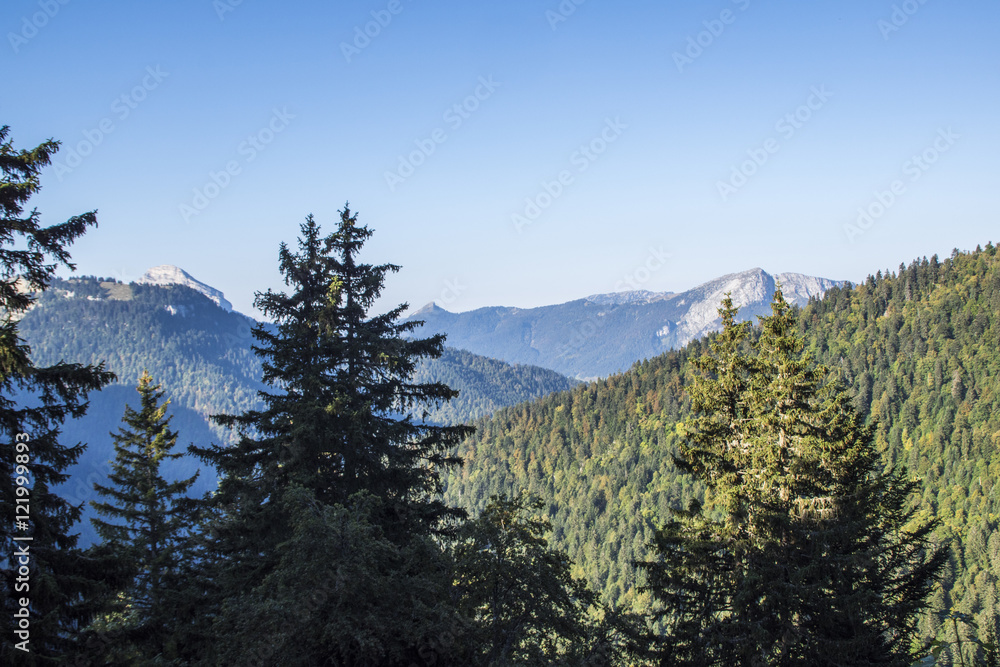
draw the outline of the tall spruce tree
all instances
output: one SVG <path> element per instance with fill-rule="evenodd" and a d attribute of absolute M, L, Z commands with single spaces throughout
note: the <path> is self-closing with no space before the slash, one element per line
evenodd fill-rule
<path fill-rule="evenodd" d="M 100 389 L 115 377 L 102 366 L 63 363 L 41 368 L 32 363 L 31 352 L 18 335 L 18 321 L 34 302 L 36 292 L 46 288 L 59 266 L 73 269 L 67 247 L 97 222 L 95 211 L 72 217 L 64 223 L 43 227 L 37 208 L 25 214 L 24 206 L 40 186 L 40 174 L 60 145 L 50 140 L 30 150 L 14 149 L 7 126 L 0 127 L 0 443 L 0 509 L 0 588 L 3 592 L 0 625 L 0 664 L 44 664 L 71 652 L 78 632 L 93 614 L 93 602 L 112 569 L 106 561 L 85 555 L 76 547 L 78 536 L 71 531 L 83 510 L 60 497 L 53 487 L 67 479 L 66 471 L 83 453 L 85 444 L 66 445 L 59 442 L 60 427 L 67 418 L 78 418 L 86 412 L 88 392 Z M 22 614 L 21 599 L 28 599 L 27 618 L 14 616 Z"/>
<path fill-rule="evenodd" d="M 428 408 L 457 394 L 443 384 L 415 384 L 410 379 L 419 358 L 440 356 L 444 336 L 423 339 L 405 337 L 421 323 L 401 320 L 406 304 L 376 316 L 367 314 L 382 291 L 386 275 L 400 269 L 393 264 L 371 265 L 359 261 L 359 251 L 372 233 L 344 206 L 336 232 L 325 237 L 311 215 L 301 227 L 298 253 L 281 244 L 278 265 L 292 291 L 258 293 L 255 304 L 277 324 L 274 332 L 257 327 L 255 352 L 263 359 L 264 382 L 273 389 L 260 394 L 264 409 L 216 418 L 219 423 L 236 429 L 241 439 L 232 447 L 205 447 L 191 450 L 219 468 L 220 486 L 212 501 L 215 515 L 207 561 L 215 564 L 217 628 L 238 627 L 238 595 L 249 594 L 258 606 L 270 599 L 262 584 L 302 566 L 321 567 L 313 561 L 294 562 L 283 547 L 297 534 L 294 508 L 301 508 L 302 492 L 320 508 L 337 509 L 357 505 L 359 492 L 365 494 L 365 517 L 379 535 L 400 551 L 388 561 L 429 573 L 425 587 L 411 591 L 410 602 L 390 610 L 397 623 L 381 623 L 365 630 L 388 645 L 416 650 L 421 636 L 434 632 L 435 619 L 422 619 L 420 609 L 432 608 L 448 592 L 434 585 L 444 564 L 426 556 L 419 563 L 405 558 L 415 543 L 449 531 L 463 512 L 444 505 L 440 498 L 439 469 L 459 462 L 447 452 L 472 430 L 464 426 L 441 427 L 424 422 Z M 322 614 L 310 616 L 310 623 L 335 624 L 338 619 Z M 379 659 L 382 665 L 401 658 L 401 648 Z M 310 640 L 293 632 L 291 642 Z M 353 664 L 376 664 L 359 658 Z M 311 591 L 301 588 L 302 600 Z M 288 600 L 297 593 L 285 591 Z"/>
<path fill-rule="evenodd" d="M 534 515 L 543 507 L 539 498 L 522 495 L 511 499 L 493 496 L 477 518 L 466 523 L 460 531 L 461 538 L 456 547 L 456 578 L 464 617 L 472 622 L 469 664 L 480 665 L 513 664 L 521 665 L 554 664 L 576 646 L 583 644 L 587 637 L 586 614 L 598 601 L 584 581 L 571 577 L 571 562 L 565 553 L 550 548 L 544 535 L 552 529 L 547 519 Z"/>
<path fill-rule="evenodd" d="M 658 620 L 666 626 L 661 665 L 909 665 L 916 657 L 916 623 L 947 554 L 930 543 L 935 523 L 917 520 L 911 497 L 918 484 L 905 478 L 905 470 L 885 469 L 870 430 L 851 407 L 848 394 L 803 352 L 793 313 L 779 289 L 755 339 L 745 325 L 735 323 L 736 310 L 728 295 L 720 309 L 724 328 L 697 364 L 702 373 L 691 388 L 692 406 L 700 415 L 681 427 L 689 439 L 676 463 L 706 484 L 711 513 L 695 503 L 656 532 L 654 560 L 640 564 L 648 574 L 648 589 L 661 604 Z"/>
<path fill-rule="evenodd" d="M 461 526 L 455 548 L 455 589 L 466 628 L 459 664 L 486 667 L 496 665 L 546 665 L 601 666 L 636 663 L 643 651 L 632 651 L 643 631 L 639 619 L 634 615 L 605 608 L 584 580 L 572 577 L 572 562 L 564 552 L 550 547 L 544 535 L 551 531 L 551 522 L 538 514 L 544 505 L 537 496 L 521 493 L 511 498 L 492 496 L 479 516 Z"/>
<path fill-rule="evenodd" d="M 185 496 L 199 475 L 171 482 L 163 477 L 162 464 L 184 455 L 172 452 L 179 434 L 169 428 L 171 417 L 167 416 L 169 401 L 162 401 L 164 394 L 148 373 L 144 371 L 137 386 L 140 399 L 138 410 L 126 405 L 121 428 L 112 435 L 116 453 L 108 485 L 93 484 L 104 502 L 90 501 L 98 514 L 110 520 L 95 518 L 91 520 L 106 545 L 121 555 L 132 568 L 132 580 L 107 606 L 100 630 L 118 637 L 112 654 L 133 664 L 158 657 L 174 659 L 178 648 L 171 646 L 172 626 L 179 621 L 177 591 L 181 585 L 181 567 L 188 558 L 187 533 L 195 521 L 195 504 Z"/>

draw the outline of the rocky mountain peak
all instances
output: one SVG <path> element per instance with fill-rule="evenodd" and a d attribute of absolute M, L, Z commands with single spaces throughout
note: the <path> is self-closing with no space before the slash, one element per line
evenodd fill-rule
<path fill-rule="evenodd" d="M 219 307 L 228 312 L 232 312 L 232 304 L 224 296 L 223 292 L 197 280 L 181 268 L 171 265 L 159 265 L 148 270 L 137 282 L 143 284 L 162 285 L 181 285 L 192 289 L 202 294 L 216 303 Z"/>

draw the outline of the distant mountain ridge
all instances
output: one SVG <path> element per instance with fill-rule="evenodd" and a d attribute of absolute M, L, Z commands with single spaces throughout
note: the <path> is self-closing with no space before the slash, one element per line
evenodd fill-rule
<path fill-rule="evenodd" d="M 148 370 L 165 391 L 174 420 L 172 427 L 180 433 L 178 452 L 189 444 L 233 443 L 233 433 L 209 422 L 209 414 L 237 414 L 259 405 L 257 391 L 269 389 L 260 383 L 261 363 L 251 349 L 254 320 L 226 307 L 220 292 L 198 282 L 173 266 L 164 271 L 150 270 L 150 279 L 130 284 L 90 277 L 55 279 L 20 322 L 20 335 L 30 346 L 33 360 L 42 367 L 63 361 L 106 364 L 118 377 L 117 382 L 91 395 L 89 412 L 81 419 L 66 421 L 61 439 L 68 444 L 83 442 L 89 445 L 60 492 L 75 505 L 93 499 L 93 482 L 104 482 L 114 453 L 109 432 L 118 430 L 126 403 L 135 406 L 138 398 L 135 386 L 143 370 Z M 456 400 L 429 408 L 426 420 L 439 423 L 458 423 L 489 414 L 496 409 L 571 388 L 577 383 L 548 369 L 513 365 L 447 347 L 440 359 L 421 359 L 414 372 L 414 382 L 445 382 L 461 392 Z M 188 477 L 200 468 L 202 473 L 193 491 L 200 494 L 215 489 L 215 473 L 189 455 L 165 465 L 168 478 Z M 96 538 L 87 520 L 79 526 L 86 544 Z"/>
<path fill-rule="evenodd" d="M 718 329 L 720 323 L 716 311 L 725 293 L 730 292 L 744 320 L 768 313 L 776 284 L 780 284 L 787 300 L 800 307 L 834 287 L 845 286 L 847 282 L 792 273 L 769 274 L 759 267 L 746 271 L 725 275 L 683 292 L 653 292 L 644 290 L 595 295 L 561 304 L 535 308 L 487 307 L 461 313 L 452 313 L 434 304 L 428 304 L 410 317 L 425 322 L 416 335 L 446 333 L 450 345 L 511 363 L 534 364 L 579 379 L 601 377 L 625 370 L 637 361 L 682 347 L 692 340 Z"/>

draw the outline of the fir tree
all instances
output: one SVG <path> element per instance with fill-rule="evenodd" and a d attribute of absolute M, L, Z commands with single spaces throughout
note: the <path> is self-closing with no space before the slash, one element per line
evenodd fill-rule
<path fill-rule="evenodd" d="M 550 547 L 545 535 L 552 530 L 548 519 L 538 515 L 544 504 L 536 495 L 520 493 L 513 497 L 492 496 L 478 517 L 463 524 L 454 548 L 455 568 L 455 590 L 465 627 L 458 664 L 488 667 L 496 665 L 544 665 L 603 666 L 618 664 L 636 664 L 645 652 L 641 646 L 645 633 L 640 616 L 604 607 L 585 581 L 571 575 L 572 562 L 563 551 Z"/>
<path fill-rule="evenodd" d="M 178 621 L 177 596 L 181 567 L 190 556 L 186 551 L 186 536 L 195 519 L 195 506 L 185 495 L 199 475 L 171 482 L 163 477 L 161 467 L 165 462 L 181 457 L 183 453 L 172 453 L 179 435 L 168 427 L 172 418 L 166 415 L 170 401 L 162 401 L 164 394 L 145 371 L 136 386 L 141 399 L 137 410 L 127 405 L 122 421 L 125 425 L 112 435 L 116 453 L 108 485 L 95 484 L 94 488 L 106 501 L 90 503 L 98 513 L 111 520 L 91 519 L 106 545 L 122 555 L 133 568 L 133 579 L 112 603 L 101 623 L 101 631 L 115 634 L 124 643 L 115 650 L 120 656 L 132 650 L 133 661 L 161 656 L 172 659 L 175 648 L 170 646 L 171 629 Z"/>
<path fill-rule="evenodd" d="M 871 432 L 850 405 L 848 395 L 803 351 L 793 314 L 778 289 L 769 316 L 762 318 L 759 335 L 751 344 L 749 331 L 734 322 L 735 309 L 728 296 L 720 310 L 725 328 L 697 364 L 703 374 L 691 389 L 692 407 L 701 415 L 682 426 L 691 444 L 681 448 L 678 464 L 706 484 L 712 514 L 695 504 L 658 531 L 654 545 L 658 558 L 641 564 L 649 575 L 648 588 L 662 604 L 658 619 L 667 626 L 662 665 L 909 665 L 913 660 L 917 621 L 947 554 L 929 543 L 936 522 L 918 521 L 910 498 L 918 483 L 905 479 L 905 470 L 884 469 Z"/>
<path fill-rule="evenodd" d="M 66 471 L 84 452 L 83 443 L 69 446 L 59 443 L 60 426 L 68 418 L 78 418 L 85 413 L 87 394 L 104 386 L 115 377 L 100 366 L 60 363 L 50 367 L 38 367 L 31 361 L 31 351 L 18 336 L 18 321 L 35 301 L 35 293 L 46 288 L 59 265 L 73 270 L 67 247 L 96 223 L 96 212 L 75 216 L 60 224 L 43 228 L 37 208 L 25 214 L 24 206 L 40 187 L 39 176 L 58 148 L 58 142 L 47 141 L 30 150 L 16 150 L 8 139 L 9 127 L 0 128 L 0 351 L 0 475 L 4 479 L 0 487 L 0 546 L 4 554 L 0 562 L 0 588 L 3 592 L 0 650 L 0 663 L 41 664 L 72 651 L 74 638 L 93 612 L 94 601 L 112 570 L 109 564 L 95 557 L 87 558 L 77 547 L 77 536 L 70 531 L 81 515 L 81 506 L 72 506 L 52 488 L 68 479 Z M 28 575 L 21 577 L 15 551 L 26 552 Z M 26 629 L 18 618 L 22 598 L 30 600 Z M 15 495 L 20 487 L 28 495 Z"/>
<path fill-rule="evenodd" d="M 463 616 L 471 621 L 469 664 L 482 665 L 520 664 L 529 665 L 556 664 L 570 650 L 583 644 L 587 638 L 586 616 L 598 602 L 583 580 L 574 579 L 570 573 L 571 562 L 565 553 L 550 548 L 544 536 L 551 528 L 550 522 L 536 514 L 543 505 L 537 497 L 522 495 L 509 499 L 493 495 L 480 515 L 462 526 L 455 551 L 457 586 Z"/>
<path fill-rule="evenodd" d="M 255 328 L 254 335 L 260 344 L 253 349 L 263 359 L 264 383 L 273 390 L 260 393 L 265 407 L 236 416 L 217 416 L 219 423 L 236 429 L 241 438 L 235 446 L 192 449 L 219 469 L 222 478 L 213 502 L 218 519 L 212 531 L 211 559 L 219 567 L 211 577 L 219 585 L 218 610 L 222 599 L 252 592 L 281 565 L 286 572 L 295 565 L 281 558 L 279 547 L 296 533 L 285 492 L 301 487 L 321 507 L 335 509 L 350 506 L 358 492 L 371 496 L 369 520 L 398 549 L 449 531 L 463 512 L 444 505 L 440 499 L 439 469 L 459 462 L 447 453 L 471 430 L 464 426 L 440 427 L 423 421 L 429 408 L 456 395 L 441 383 L 419 384 L 411 381 L 417 359 L 440 356 L 444 337 L 406 338 L 420 323 L 399 321 L 407 306 L 402 305 L 376 317 L 367 314 L 382 290 L 385 276 L 400 269 L 392 264 L 372 265 L 359 262 L 359 251 L 373 232 L 360 225 L 345 205 L 337 230 L 324 238 L 311 215 L 302 226 L 298 254 L 281 244 L 278 264 L 292 293 L 270 291 L 257 295 L 256 306 L 275 321 L 275 329 Z M 402 605 L 393 611 L 401 619 L 413 611 L 407 623 L 419 629 L 405 634 L 391 624 L 367 629 L 392 644 L 420 635 L 433 632 L 434 619 L 414 619 L 415 608 Z M 411 599 L 417 607 L 426 607 L 441 565 L 426 557 L 421 565 L 430 575 L 426 588 Z M 336 624 L 336 619 L 323 617 L 315 622 Z M 224 615 L 217 627 L 232 627 Z"/>
<path fill-rule="evenodd" d="M 389 538 L 378 521 L 384 510 L 382 501 L 363 491 L 353 495 L 344 505 L 319 503 L 312 492 L 297 485 L 283 491 L 280 502 L 292 534 L 275 548 L 276 564 L 256 587 L 226 599 L 214 627 L 213 649 L 218 656 L 206 664 L 281 665 L 309 667 L 322 664 L 408 667 L 415 664 L 464 665 L 453 660 L 456 645 L 466 632 L 447 597 L 451 574 L 448 562 L 442 558 L 440 547 L 432 538 L 416 538 L 400 543 Z"/>

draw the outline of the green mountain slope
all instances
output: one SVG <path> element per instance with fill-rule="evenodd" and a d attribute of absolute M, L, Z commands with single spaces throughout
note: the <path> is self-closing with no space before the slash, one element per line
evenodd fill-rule
<path fill-rule="evenodd" d="M 163 386 L 174 416 L 172 427 L 180 432 L 180 445 L 230 442 L 232 434 L 210 423 L 208 415 L 241 412 L 256 402 L 261 367 L 251 348 L 253 319 L 221 308 L 202 294 L 187 287 L 127 284 L 88 277 L 55 281 L 20 323 L 21 336 L 31 345 L 33 358 L 42 366 L 63 360 L 87 363 L 106 361 L 108 368 L 118 375 L 118 382 L 91 396 L 90 409 L 83 419 L 66 423 L 66 442 L 86 442 L 89 446 L 62 491 L 76 504 L 93 498 L 93 483 L 105 479 L 114 450 L 108 433 L 118 428 L 127 401 L 134 405 L 139 397 L 134 388 L 144 368 Z M 554 372 L 530 366 L 515 366 L 449 348 L 440 360 L 423 360 L 415 374 L 418 381 L 442 381 L 461 391 L 460 398 L 431 411 L 428 420 L 444 423 L 457 423 L 481 416 L 501 407 L 572 387 L 575 382 Z M 167 477 L 188 477 L 204 465 L 188 456 L 166 465 Z M 199 493 L 215 488 L 214 471 L 205 469 L 194 490 Z M 94 539 L 89 520 L 80 525 L 84 541 Z"/>
<path fill-rule="evenodd" d="M 1000 576 L 1000 386 L 1000 259 L 994 246 L 968 253 L 956 253 L 946 261 L 921 259 L 891 275 L 878 274 L 860 286 L 835 288 L 799 311 L 799 327 L 814 355 L 854 389 L 858 409 L 878 422 L 877 441 L 888 462 L 904 463 L 923 483 L 922 509 L 941 518 L 940 539 L 951 539 L 955 553 L 935 604 L 938 609 L 956 608 L 984 619 L 996 611 Z M 642 606 L 649 602 L 635 593 L 636 575 L 630 561 L 644 558 L 653 525 L 703 491 L 675 469 L 671 457 L 679 442 L 675 425 L 689 413 L 685 387 L 692 371 L 691 361 L 705 351 L 705 340 L 697 340 L 682 349 L 636 365 L 630 371 L 528 404 L 508 408 L 476 423 L 479 432 L 459 449 L 467 464 L 448 479 L 447 498 L 470 508 L 480 508 L 489 494 L 527 488 L 546 499 L 555 530 L 555 543 L 564 548 L 608 601 Z M 941 622 L 929 615 L 922 630 L 933 635 Z"/>
<path fill-rule="evenodd" d="M 413 377 L 416 383 L 441 382 L 460 392 L 458 397 L 432 411 L 428 419 L 441 424 L 454 424 L 485 416 L 500 408 L 540 397 L 555 392 L 567 390 L 579 383 L 553 371 L 535 366 L 508 363 L 462 350 L 446 348 L 443 355 L 437 360 L 425 359 L 418 364 Z"/>

